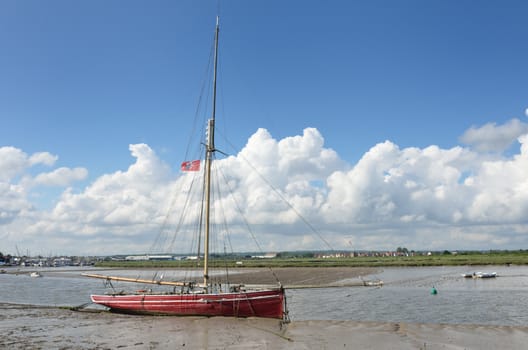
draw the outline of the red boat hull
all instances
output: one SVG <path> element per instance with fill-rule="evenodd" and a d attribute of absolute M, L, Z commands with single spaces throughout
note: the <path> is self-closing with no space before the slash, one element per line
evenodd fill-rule
<path fill-rule="evenodd" d="M 284 315 L 284 289 L 214 294 L 139 294 L 117 295 L 91 295 L 91 299 L 95 303 L 106 306 L 115 311 L 129 313 L 156 314 L 186 316 L 218 316 L 241 317 L 261 317 L 282 319 Z"/>

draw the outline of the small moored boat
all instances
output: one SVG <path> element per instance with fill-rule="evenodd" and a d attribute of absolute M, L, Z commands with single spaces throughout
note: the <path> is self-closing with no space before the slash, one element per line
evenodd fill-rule
<path fill-rule="evenodd" d="M 496 272 L 490 272 L 492 273 L 486 272 L 476 272 L 472 273 L 468 273 L 462 274 L 462 277 L 467 278 L 494 278 L 498 275 L 497 274 Z"/>
<path fill-rule="evenodd" d="M 498 275 L 497 274 L 496 272 L 486 273 L 488 272 L 476 272 L 474 278 L 494 278 Z"/>

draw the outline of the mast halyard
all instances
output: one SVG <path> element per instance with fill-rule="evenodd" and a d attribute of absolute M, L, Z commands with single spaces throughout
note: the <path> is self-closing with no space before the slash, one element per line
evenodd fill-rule
<path fill-rule="evenodd" d="M 207 140 L 205 166 L 205 187 L 206 197 L 205 220 L 204 258 L 204 286 L 208 292 L 208 283 L 209 277 L 208 273 L 209 253 L 210 218 L 210 208 L 211 186 L 211 172 L 212 156 L 215 151 L 214 142 L 214 131 L 216 107 L 216 86 L 217 72 L 218 50 L 219 24 L 219 19 L 218 15 L 216 19 L 215 42 L 214 62 L 213 83 L 213 90 L 212 113 L 211 119 L 209 119 L 207 129 Z"/>

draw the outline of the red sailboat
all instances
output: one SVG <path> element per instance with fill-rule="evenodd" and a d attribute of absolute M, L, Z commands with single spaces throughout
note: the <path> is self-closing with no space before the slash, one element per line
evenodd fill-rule
<path fill-rule="evenodd" d="M 241 284 L 236 285 L 211 283 L 209 275 L 209 245 L 211 198 L 211 169 L 213 154 L 215 153 L 214 136 L 216 97 L 216 85 L 219 25 L 217 19 L 215 37 L 212 116 L 208 122 L 207 143 L 205 148 L 204 197 L 204 207 L 205 217 L 204 224 L 203 283 L 140 279 L 90 274 L 84 276 L 104 279 L 110 281 L 120 281 L 173 286 L 172 291 L 166 292 L 153 292 L 142 290 L 131 293 L 113 293 L 101 295 L 91 295 L 92 302 L 103 305 L 115 311 L 129 313 L 174 315 L 183 316 L 217 316 L 240 317 L 261 317 L 283 319 L 287 318 L 285 291 L 279 283 L 275 286 L 262 286 L 252 289 L 248 286 Z M 200 163 L 195 161 L 182 164 L 182 171 L 194 171 L 198 170 Z"/>
<path fill-rule="evenodd" d="M 210 293 L 200 293 L 156 294 L 92 295 L 91 299 L 95 303 L 103 305 L 113 310 L 128 313 L 188 316 L 202 316 L 255 317 L 274 318 L 283 319 L 284 315 L 284 294 L 282 289 L 270 290 L 230 292 L 214 294 Z"/>

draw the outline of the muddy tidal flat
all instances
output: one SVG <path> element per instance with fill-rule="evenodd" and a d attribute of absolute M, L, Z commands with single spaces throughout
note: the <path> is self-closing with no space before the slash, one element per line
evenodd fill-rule
<path fill-rule="evenodd" d="M 0 349 L 465 349 L 524 349 L 528 343 L 528 320 L 524 306 L 528 304 L 526 289 L 528 285 L 528 268 L 524 266 L 462 267 L 387 268 L 381 269 L 340 267 L 332 268 L 288 268 L 274 269 L 274 277 L 266 268 L 250 269 L 238 269 L 231 277 L 247 283 L 273 283 L 277 278 L 286 286 L 300 286 L 300 289 L 287 289 L 288 305 L 292 322 L 284 325 L 277 320 L 249 318 L 245 319 L 223 318 L 140 316 L 117 314 L 90 307 L 81 311 L 73 311 L 72 307 L 88 303 L 90 293 L 104 293 L 108 289 L 99 280 L 82 277 L 82 272 L 109 273 L 128 276 L 153 273 L 149 270 L 111 270 L 60 268 L 40 270 L 43 278 L 31 278 L 28 270 L 10 269 L 0 277 Z M 464 278 L 460 274 L 480 270 L 498 272 L 498 278 L 486 280 Z M 364 287 L 359 282 L 378 279 L 385 281 L 383 287 Z M 429 292 L 432 284 L 439 290 L 434 296 Z M 173 273 L 177 275 L 178 271 L 166 270 L 165 274 Z M 343 288 L 327 286 L 347 285 Z"/>
<path fill-rule="evenodd" d="M 59 308 L 0 304 L 0 328 L 2 333 L 0 348 L 5 349 L 522 349 L 528 341 L 528 327 L 392 323 L 345 321 L 296 321 L 284 325 L 275 320 L 249 318 L 245 319 L 221 318 L 138 316 L 117 314 L 106 312 L 82 312 Z"/>

